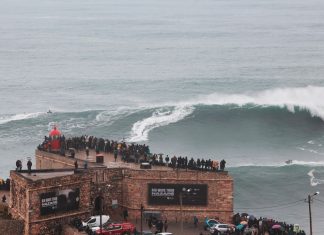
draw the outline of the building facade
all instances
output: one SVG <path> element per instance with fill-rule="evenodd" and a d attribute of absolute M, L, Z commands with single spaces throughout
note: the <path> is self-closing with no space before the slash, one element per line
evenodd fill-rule
<path fill-rule="evenodd" d="M 149 169 L 141 169 L 139 165 L 135 166 L 135 163 L 118 165 L 108 162 L 101 164 L 89 161 L 85 170 L 83 166 L 85 161 L 77 158 L 79 169 L 75 170 L 74 165 L 75 159 L 43 151 L 36 150 L 36 170 L 31 173 L 11 171 L 11 175 L 10 212 L 14 217 L 25 221 L 25 234 L 52 234 L 58 224 L 66 224 L 76 217 L 83 218 L 90 215 L 97 214 L 95 203 L 98 197 L 103 198 L 103 213 L 115 218 L 119 218 L 123 211 L 127 210 L 129 219 L 137 220 L 141 219 L 141 206 L 146 214 L 153 213 L 171 221 L 191 221 L 194 215 L 201 219 L 205 217 L 215 218 L 230 224 L 233 213 L 233 179 L 226 171 L 216 172 L 179 169 L 178 170 L 167 167 L 153 167 Z M 70 204 L 69 210 L 61 210 L 60 201 L 65 202 L 64 196 L 59 200 L 61 192 L 65 194 L 68 199 L 70 194 L 75 197 L 79 196 L 79 205 Z M 49 209 L 51 203 L 56 203 L 56 209 Z"/>
<path fill-rule="evenodd" d="M 89 175 L 82 171 L 66 170 L 37 170 L 30 173 L 26 171 L 17 172 L 12 170 L 10 174 L 11 182 L 9 208 L 9 212 L 15 220 L 24 220 L 24 235 L 35 234 L 42 235 L 49 234 L 58 234 L 64 224 L 68 223 L 74 218 L 83 218 L 91 214 L 90 199 L 89 190 L 90 192 L 90 180 Z"/>

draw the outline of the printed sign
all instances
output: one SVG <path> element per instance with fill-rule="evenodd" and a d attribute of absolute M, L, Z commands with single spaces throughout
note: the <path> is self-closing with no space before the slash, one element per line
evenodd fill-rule
<path fill-rule="evenodd" d="M 64 211 L 74 210 L 79 208 L 79 204 L 80 198 L 79 194 L 79 190 L 78 188 L 76 189 L 72 189 L 60 190 L 41 194 L 40 197 L 41 204 L 40 202 L 41 207 L 40 209 L 41 215 L 45 215 Z"/>
<path fill-rule="evenodd" d="M 182 205 L 207 205 L 207 184 L 148 184 L 148 200 L 149 204 L 154 205 L 180 205 L 182 200 Z"/>

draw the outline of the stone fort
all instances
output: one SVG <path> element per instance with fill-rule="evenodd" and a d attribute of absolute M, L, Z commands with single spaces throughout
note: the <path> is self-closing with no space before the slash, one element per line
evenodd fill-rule
<path fill-rule="evenodd" d="M 13 218 L 24 221 L 24 234 L 55 234 L 59 228 L 59 225 L 70 223 L 74 218 L 84 218 L 98 213 L 96 209 L 96 200 L 99 196 L 103 201 L 102 212 L 118 219 L 124 210 L 128 210 L 128 218 L 134 220 L 140 220 L 142 211 L 145 215 L 158 215 L 171 221 L 192 221 L 195 214 L 202 222 L 204 217 L 215 218 L 230 224 L 233 213 L 233 180 L 227 171 L 205 171 L 178 169 L 162 166 L 154 166 L 144 170 L 141 164 L 127 163 L 120 161 L 115 162 L 112 153 L 102 153 L 99 162 L 94 151 L 91 152 L 89 160 L 84 151 L 77 151 L 74 157 L 65 156 L 45 151 L 35 150 L 36 170 L 29 171 L 10 171 L 11 184 L 9 210 Z M 80 167 L 75 168 L 75 160 Z"/>

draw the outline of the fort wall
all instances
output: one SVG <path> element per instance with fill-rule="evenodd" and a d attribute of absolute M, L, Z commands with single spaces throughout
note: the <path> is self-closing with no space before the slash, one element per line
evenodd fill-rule
<path fill-rule="evenodd" d="M 90 215 L 90 180 L 89 175 L 83 172 L 65 171 L 69 174 L 62 176 L 66 173 L 64 171 L 47 171 L 32 171 L 30 175 L 25 171 L 18 172 L 14 171 L 10 172 L 11 182 L 9 211 L 14 219 L 22 220 L 25 222 L 24 227 L 24 234 L 37 234 L 41 235 L 46 234 L 55 234 L 60 228 L 61 224 L 69 223 L 74 217 L 84 218 Z M 40 209 L 44 207 L 42 204 L 42 198 L 46 198 L 43 200 L 51 199 L 48 195 L 59 192 L 65 192 L 72 189 L 77 189 L 79 193 L 77 200 L 79 206 L 75 209 L 60 211 L 59 210 L 52 213 L 42 213 Z M 51 178 L 47 176 L 51 174 Z"/>
<path fill-rule="evenodd" d="M 167 167 L 163 170 L 154 168 L 150 169 L 133 169 L 126 166 L 117 168 L 106 163 L 106 166 L 94 163 L 89 163 L 89 167 L 87 171 L 91 180 L 90 201 L 93 214 L 97 213 L 93 210 L 95 198 L 101 195 L 104 199 L 104 213 L 111 215 L 120 215 L 122 210 L 127 209 L 129 214 L 129 218 L 136 219 L 140 219 L 140 209 L 142 203 L 145 211 L 158 211 L 170 221 L 179 221 L 181 217 L 187 220 L 192 220 L 193 214 L 202 219 L 206 216 L 213 218 L 217 218 L 225 222 L 229 223 L 233 214 L 233 178 L 226 172 L 217 172 L 190 170 L 173 170 Z M 182 208 L 178 205 L 150 205 L 148 201 L 148 184 L 182 184 L 207 185 L 207 205 L 182 205 Z M 75 159 L 41 151 L 36 151 L 36 160 L 38 169 L 62 167 L 63 168 L 70 168 L 74 166 Z M 113 199 L 117 204 L 117 208 L 113 208 Z M 82 165 L 83 160 L 78 159 L 79 165 Z"/>
<path fill-rule="evenodd" d="M 97 197 L 103 198 L 103 214 L 108 214 L 114 219 L 121 219 L 122 212 L 127 210 L 130 219 L 141 220 L 141 206 L 146 214 L 155 213 L 170 221 L 192 221 L 194 214 L 201 220 L 206 216 L 210 218 L 216 218 L 226 223 L 230 223 L 233 212 L 233 178 L 225 171 L 203 171 L 184 169 L 173 169 L 169 167 L 154 166 L 150 169 L 142 169 L 139 164 L 107 161 L 100 164 L 89 162 L 86 168 L 74 169 L 75 158 L 67 157 L 43 151 L 36 150 L 36 169 L 29 173 L 25 171 L 11 171 L 10 175 L 11 181 L 9 211 L 15 219 L 24 221 L 24 235 L 37 234 L 41 235 L 58 233 L 63 226 L 75 218 L 84 219 L 90 215 L 98 214 L 95 204 Z M 77 158 L 78 164 L 82 166 L 85 162 L 82 158 Z M 165 193 L 171 191 L 170 197 Z"/>

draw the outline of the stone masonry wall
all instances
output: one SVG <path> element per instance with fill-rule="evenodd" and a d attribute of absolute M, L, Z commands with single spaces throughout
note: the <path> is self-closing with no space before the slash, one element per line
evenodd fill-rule
<path fill-rule="evenodd" d="M 13 235 L 23 234 L 24 232 L 24 221 L 20 220 L 4 220 L 0 219 L 0 234 L 6 235 L 4 234 Z"/>
<path fill-rule="evenodd" d="M 81 174 L 75 174 L 67 176 L 54 178 L 49 179 L 45 181 L 38 181 L 32 184 L 32 189 L 30 190 L 29 201 L 29 208 L 34 211 L 30 215 L 30 226 L 31 234 L 37 234 L 37 230 L 41 234 L 50 234 L 57 229 L 57 224 L 65 224 L 69 221 L 75 217 L 83 217 L 89 216 L 90 212 L 90 179 L 88 174 L 85 173 Z M 54 190 L 74 189 L 79 187 L 80 191 L 80 196 L 79 209 L 75 211 L 63 212 L 55 214 L 44 215 L 40 215 L 40 195 L 43 193 L 50 192 Z"/>
<path fill-rule="evenodd" d="M 25 221 L 24 235 L 35 234 L 39 235 L 44 234 L 52 234 L 59 229 L 59 224 L 63 225 L 69 223 L 74 217 L 83 218 L 90 216 L 90 195 L 91 187 L 89 174 L 82 171 L 69 175 L 33 181 L 23 176 L 18 172 L 11 171 L 11 181 L 12 183 L 10 200 L 9 204 L 10 206 L 9 210 L 15 219 L 21 219 Z M 58 212 L 53 214 L 41 215 L 40 211 L 41 205 L 41 194 L 43 193 L 54 192 L 58 190 L 74 189 L 79 187 L 80 193 L 79 209 L 65 212 Z"/>
<path fill-rule="evenodd" d="M 233 178 L 226 172 L 216 172 L 173 170 L 158 170 L 154 169 L 148 170 L 138 170 L 126 168 L 101 168 L 95 164 L 89 166 L 88 173 L 91 179 L 91 187 L 90 206 L 93 210 L 95 198 L 101 195 L 104 197 L 104 213 L 111 215 L 120 215 L 123 209 L 127 208 L 129 213 L 129 217 L 135 219 L 140 217 L 140 206 L 142 202 L 146 211 L 161 211 L 171 221 L 179 220 L 181 216 L 180 206 L 175 206 L 169 205 L 167 206 L 147 205 L 148 195 L 148 183 L 176 184 L 208 184 L 208 202 L 207 206 L 190 206 L 184 205 L 182 209 L 182 214 L 185 220 L 192 220 L 193 214 L 202 219 L 206 216 L 214 218 L 216 217 L 225 222 L 231 222 L 231 217 L 233 213 Z M 75 160 L 53 154 L 56 162 L 61 161 L 64 167 L 70 166 Z M 52 166 L 51 157 L 47 151 L 45 157 L 39 156 L 36 158 L 42 160 L 42 168 L 45 166 Z M 118 200 L 118 208 L 113 210 L 112 206 L 112 200 Z M 42 156 L 44 152 L 35 152 Z M 96 214 L 96 211 L 92 210 L 92 214 Z"/>
<path fill-rule="evenodd" d="M 10 174 L 11 184 L 10 191 L 9 212 L 12 216 L 13 219 L 22 220 L 26 220 L 27 216 L 27 196 L 26 194 L 27 182 L 20 177 L 19 176 L 16 172 L 11 172 Z"/>
<path fill-rule="evenodd" d="M 98 214 L 94 209 L 94 204 L 95 200 L 98 196 L 102 196 L 104 204 L 103 207 L 103 213 L 108 214 L 114 218 L 118 218 L 122 212 L 121 207 L 123 204 L 123 192 L 122 188 L 123 182 L 123 169 L 119 168 L 108 168 L 104 169 L 100 168 L 89 169 L 89 174 L 91 174 L 91 180 L 92 178 L 91 187 L 91 200 L 90 198 L 92 209 L 93 209 L 92 214 Z M 118 205 L 117 209 L 112 207 L 112 201 L 117 199 Z"/>
<path fill-rule="evenodd" d="M 126 170 L 126 176 L 124 180 L 124 206 L 128 208 L 130 217 L 136 218 L 140 218 L 140 211 L 139 209 L 142 203 L 146 211 L 159 211 L 171 221 L 179 221 L 181 216 L 180 205 L 166 205 L 162 206 L 158 205 L 150 205 L 147 203 L 148 191 L 148 183 L 179 184 L 208 184 L 208 202 L 207 206 L 194 206 L 182 205 L 182 213 L 184 220 L 192 220 L 193 214 L 200 218 L 207 216 L 211 218 L 218 218 L 222 221 L 230 223 L 233 212 L 233 181 L 231 177 L 225 173 L 202 172 L 198 171 L 179 172 L 175 171 L 142 171 Z"/>
<path fill-rule="evenodd" d="M 92 179 L 91 202 L 94 203 L 96 197 L 100 195 L 104 196 L 104 213 L 110 214 L 113 218 L 121 215 L 123 208 L 127 208 L 130 218 L 135 219 L 140 218 L 140 207 L 142 203 L 146 211 L 160 211 L 171 221 L 180 221 L 181 213 L 179 205 L 170 205 L 164 206 L 150 205 L 147 203 L 148 197 L 148 183 L 175 184 L 208 184 L 208 204 L 205 206 L 190 206 L 184 205 L 182 209 L 182 215 L 185 220 L 192 220 L 193 214 L 202 219 L 206 216 L 212 218 L 216 217 L 225 222 L 230 222 L 233 212 L 233 179 L 225 172 L 209 172 L 193 171 L 147 170 L 142 170 L 124 169 L 118 168 L 114 169 L 110 168 L 104 169 L 90 169 Z M 118 209 L 112 208 L 112 200 L 118 200 Z M 92 214 L 97 214 L 94 210 Z"/>

